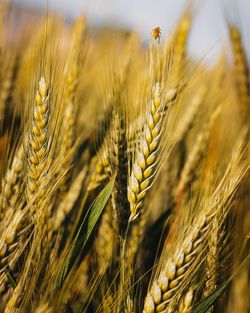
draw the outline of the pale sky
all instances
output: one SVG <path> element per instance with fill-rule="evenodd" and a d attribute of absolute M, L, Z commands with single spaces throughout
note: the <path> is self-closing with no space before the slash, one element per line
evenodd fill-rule
<path fill-rule="evenodd" d="M 92 24 L 98 25 L 103 24 L 108 24 L 122 26 L 127 28 L 136 29 L 147 39 L 151 29 L 156 26 L 161 26 L 163 36 L 166 36 L 175 24 L 182 12 L 188 0 L 48 0 L 49 8 L 54 11 L 62 13 L 69 18 L 77 16 L 87 9 L 87 13 Z M 221 45 L 226 43 L 226 36 L 225 17 L 231 19 L 242 27 L 246 46 L 250 53 L 250 40 L 249 36 L 250 24 L 250 0 L 195 0 L 196 15 L 190 39 L 189 48 L 191 54 L 196 57 L 200 58 L 204 56 L 210 62 L 221 49 Z M 41 9 L 46 7 L 47 0 L 11 0 L 10 2 L 21 4 L 25 4 L 31 7 Z"/>

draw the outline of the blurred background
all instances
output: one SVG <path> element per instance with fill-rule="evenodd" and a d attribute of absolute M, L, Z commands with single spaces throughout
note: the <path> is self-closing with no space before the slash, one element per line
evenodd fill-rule
<path fill-rule="evenodd" d="M 83 12 L 86 12 L 89 22 L 96 27 L 111 26 L 126 29 L 135 29 L 141 34 L 144 41 L 148 40 L 151 29 L 157 26 L 161 27 L 163 37 L 167 36 L 173 28 L 188 2 L 187 0 L 9 0 L 13 6 L 17 6 L 20 11 L 28 11 L 30 14 L 44 11 L 48 7 L 50 11 L 64 15 L 66 19 L 70 20 L 78 16 Z M 207 63 L 212 63 L 223 45 L 227 44 L 226 21 L 232 21 L 238 25 L 242 30 L 246 49 L 250 54 L 250 39 L 247 35 L 250 28 L 250 0 L 193 0 L 195 19 L 191 34 L 188 48 L 192 56 L 203 59 Z"/>

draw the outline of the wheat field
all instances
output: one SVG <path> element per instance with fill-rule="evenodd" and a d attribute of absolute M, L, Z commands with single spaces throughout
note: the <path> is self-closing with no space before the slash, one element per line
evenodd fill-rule
<path fill-rule="evenodd" d="M 250 313 L 250 274 L 249 251 L 250 227 L 249 169 L 250 163 L 249 142 L 250 101 L 249 67 L 238 21 L 226 20 L 230 46 L 224 46 L 214 65 L 207 66 L 191 57 L 186 49 L 195 16 L 191 6 L 186 7 L 170 37 L 165 36 L 158 25 L 152 25 L 152 32 L 148 36 L 148 44 L 144 45 L 136 32 L 124 32 L 113 29 L 101 29 L 95 33 L 84 15 L 71 23 L 66 23 L 63 18 L 45 12 L 43 17 L 31 22 L 27 20 L 13 32 L 7 3 L 3 0 L 0 4 L 0 169 L 1 176 L 0 197 L 0 312 L 14 312 L 55 313 L 59 312 L 148 313 L 164 312 L 193 313 Z"/>

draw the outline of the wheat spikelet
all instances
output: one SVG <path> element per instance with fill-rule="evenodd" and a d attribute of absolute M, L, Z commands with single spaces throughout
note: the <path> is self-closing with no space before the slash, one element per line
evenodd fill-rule
<path fill-rule="evenodd" d="M 170 91 L 170 96 L 164 104 L 164 97 L 162 94 L 161 88 L 159 83 L 156 83 L 152 89 L 152 97 L 150 105 L 150 111 L 147 116 L 143 132 L 143 135 L 140 140 L 140 144 L 138 149 L 135 153 L 135 157 L 130 176 L 128 186 L 128 199 L 130 203 L 130 209 L 131 213 L 130 217 L 130 221 L 136 219 L 143 205 L 143 202 L 147 193 L 151 186 L 156 173 L 158 160 L 157 158 L 160 151 L 160 144 L 162 133 L 162 126 L 164 122 L 165 111 L 176 96 L 177 90 L 172 89 L 172 95 Z"/>

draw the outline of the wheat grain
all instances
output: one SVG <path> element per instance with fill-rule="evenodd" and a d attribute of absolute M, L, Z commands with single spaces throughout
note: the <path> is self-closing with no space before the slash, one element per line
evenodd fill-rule
<path fill-rule="evenodd" d="M 180 304 L 178 309 L 178 313 L 187 313 L 191 312 L 193 299 L 193 291 L 191 287 L 184 297 Z"/>

